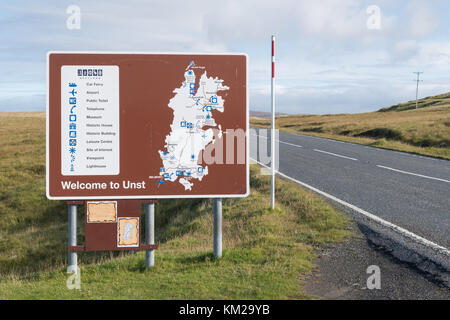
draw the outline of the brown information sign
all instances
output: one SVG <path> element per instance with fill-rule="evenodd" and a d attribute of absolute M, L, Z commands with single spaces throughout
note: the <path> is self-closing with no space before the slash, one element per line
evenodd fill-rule
<path fill-rule="evenodd" d="M 247 197 L 249 190 L 247 61 L 246 54 L 206 54 L 92 53 L 50 52 L 48 56 L 47 131 L 47 197 L 51 199 L 111 199 L 134 198 L 149 199 L 179 197 Z M 105 222 L 115 218 L 114 204 L 94 204 L 90 210 L 93 221 Z M 118 221 L 119 233 L 122 223 L 131 229 L 132 222 L 138 227 L 138 221 L 124 221 Z M 118 245 L 128 245 L 137 239 L 123 240 L 119 239 Z"/>

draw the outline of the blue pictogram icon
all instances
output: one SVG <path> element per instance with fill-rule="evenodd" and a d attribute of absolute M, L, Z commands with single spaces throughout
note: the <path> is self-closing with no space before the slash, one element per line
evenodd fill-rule
<path fill-rule="evenodd" d="M 195 94 L 195 90 L 196 88 L 195 83 L 190 83 L 190 94 L 196 95 Z"/>

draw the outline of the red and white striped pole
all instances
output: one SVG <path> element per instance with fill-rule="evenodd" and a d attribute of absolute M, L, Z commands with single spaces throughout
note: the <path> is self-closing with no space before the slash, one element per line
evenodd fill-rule
<path fill-rule="evenodd" d="M 272 52 L 272 56 L 271 60 L 272 64 L 271 89 L 271 117 L 272 115 L 271 122 L 271 208 L 274 209 L 275 207 L 275 148 L 275 91 L 275 37 L 273 34 L 271 38 Z"/>

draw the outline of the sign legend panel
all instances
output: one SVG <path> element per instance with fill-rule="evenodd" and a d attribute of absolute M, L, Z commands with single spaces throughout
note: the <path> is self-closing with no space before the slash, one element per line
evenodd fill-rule
<path fill-rule="evenodd" d="M 119 66 L 70 66 L 66 65 L 61 67 L 61 174 L 66 176 L 83 175 L 116 175 L 120 174 L 119 125 Z"/>

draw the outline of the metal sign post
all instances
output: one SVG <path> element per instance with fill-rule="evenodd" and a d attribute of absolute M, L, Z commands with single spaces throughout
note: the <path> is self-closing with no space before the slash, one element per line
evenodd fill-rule
<path fill-rule="evenodd" d="M 77 246 L 77 204 L 69 204 L 68 207 L 68 246 Z M 68 250 L 68 264 L 67 273 L 77 273 L 77 252 Z"/>
<path fill-rule="evenodd" d="M 271 93 L 271 208 L 274 209 L 275 207 L 275 127 L 276 129 L 275 122 L 275 76 L 274 78 L 275 72 L 275 36 L 272 35 L 272 60 Z"/>
<path fill-rule="evenodd" d="M 214 255 L 217 259 L 222 257 L 222 200 L 221 198 L 217 198 L 215 199 L 214 200 L 214 206 L 213 204 L 214 210 Z"/>
<path fill-rule="evenodd" d="M 154 213 L 155 207 L 154 203 L 150 203 L 152 204 L 145 204 L 146 223 L 145 227 L 146 231 L 146 244 L 154 245 L 155 244 L 154 233 Z M 154 267 L 154 250 L 146 250 L 146 268 Z"/>

